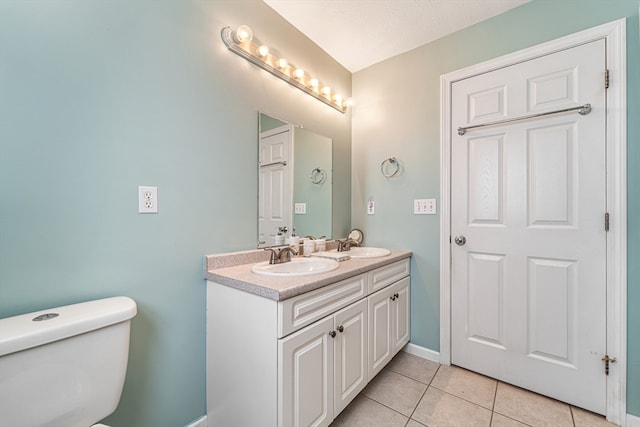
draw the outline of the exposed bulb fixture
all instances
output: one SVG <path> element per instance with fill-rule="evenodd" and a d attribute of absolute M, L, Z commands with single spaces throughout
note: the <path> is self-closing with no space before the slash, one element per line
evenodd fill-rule
<path fill-rule="evenodd" d="M 269 47 L 253 41 L 253 31 L 247 25 L 241 25 L 236 32 L 225 26 L 221 31 L 221 38 L 228 49 L 250 62 L 313 97 L 341 112 L 346 114 L 348 104 L 341 95 L 335 93 L 332 98 L 332 90 L 330 86 L 321 86 L 318 79 L 309 77 L 302 68 L 296 67 L 288 63 L 287 59 L 271 54 Z"/>
<path fill-rule="evenodd" d="M 264 45 L 261 45 L 257 50 L 258 54 L 262 57 L 267 57 L 269 54 L 269 50 L 268 46 Z"/>
<path fill-rule="evenodd" d="M 253 33 L 250 27 L 246 25 L 241 25 L 238 29 L 236 33 L 236 40 L 240 43 L 244 43 L 251 42 L 253 38 Z"/>

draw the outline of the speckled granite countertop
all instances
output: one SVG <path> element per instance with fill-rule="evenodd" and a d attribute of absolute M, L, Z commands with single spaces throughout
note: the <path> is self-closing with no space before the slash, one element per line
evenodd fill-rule
<path fill-rule="evenodd" d="M 413 254 L 409 251 L 392 251 L 390 255 L 383 257 L 364 259 L 352 259 L 341 262 L 338 268 L 330 272 L 309 276 L 287 277 L 274 277 L 258 275 L 251 271 L 251 266 L 255 263 L 269 260 L 269 252 L 261 250 L 254 250 L 227 254 L 213 255 L 206 256 L 205 279 L 277 301 L 281 301 L 360 274 L 409 257 Z"/>

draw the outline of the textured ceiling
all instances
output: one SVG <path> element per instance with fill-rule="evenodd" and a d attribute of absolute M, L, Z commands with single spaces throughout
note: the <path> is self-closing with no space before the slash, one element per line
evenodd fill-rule
<path fill-rule="evenodd" d="M 262 0 L 318 45 L 351 72 L 356 72 L 369 66 L 432 41 L 523 4 L 532 0 Z"/>

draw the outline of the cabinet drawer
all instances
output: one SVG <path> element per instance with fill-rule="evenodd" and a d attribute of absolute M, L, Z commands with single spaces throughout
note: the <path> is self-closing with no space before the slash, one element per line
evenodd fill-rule
<path fill-rule="evenodd" d="M 352 278 L 346 279 L 340 282 L 278 303 L 278 313 L 280 321 L 278 325 L 278 338 L 281 338 L 328 315 L 329 315 L 353 302 L 367 296 L 366 273 Z"/>
<path fill-rule="evenodd" d="M 410 260 L 408 257 L 407 259 L 378 268 L 368 273 L 369 293 L 370 294 L 409 275 L 410 271 Z"/>

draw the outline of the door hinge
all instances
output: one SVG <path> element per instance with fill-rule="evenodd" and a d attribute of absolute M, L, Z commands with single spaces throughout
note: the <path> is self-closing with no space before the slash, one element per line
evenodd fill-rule
<path fill-rule="evenodd" d="M 610 218 L 609 213 L 605 213 L 605 231 L 609 231 L 610 227 Z"/>
<path fill-rule="evenodd" d="M 614 357 L 612 358 L 605 354 L 605 355 L 601 360 L 604 362 L 605 366 L 605 375 L 609 375 L 610 364 L 612 363 L 616 363 L 617 362 L 617 358 Z"/>
<path fill-rule="evenodd" d="M 608 89 L 610 85 L 609 69 L 605 70 L 605 89 Z"/>

